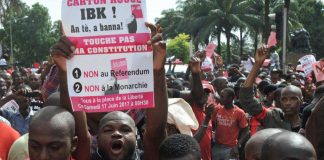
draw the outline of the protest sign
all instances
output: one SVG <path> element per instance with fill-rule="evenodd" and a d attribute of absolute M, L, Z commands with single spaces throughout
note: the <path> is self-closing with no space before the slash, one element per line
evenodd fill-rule
<path fill-rule="evenodd" d="M 270 59 L 265 59 L 263 63 L 263 67 L 269 67 L 270 63 Z"/>
<path fill-rule="evenodd" d="M 213 43 L 209 43 L 205 49 L 206 53 L 206 56 L 211 58 L 213 56 L 214 52 L 215 48 L 216 50 L 217 45 Z"/>
<path fill-rule="evenodd" d="M 2 110 L 6 110 L 14 113 L 19 113 L 19 106 L 16 102 L 15 100 L 10 100 L 10 101 L 4 104 L 1 108 Z"/>
<path fill-rule="evenodd" d="M 324 81 L 324 61 L 320 61 L 313 63 L 312 68 L 314 72 L 315 76 L 317 82 Z"/>
<path fill-rule="evenodd" d="M 298 60 L 301 65 L 302 69 L 306 75 L 307 76 L 311 76 L 312 68 L 312 64 L 316 62 L 316 60 L 314 56 L 315 55 L 306 55 L 304 56 Z"/>
<path fill-rule="evenodd" d="M 276 36 L 276 32 L 271 32 L 269 38 L 268 39 L 268 43 L 267 44 L 269 48 L 273 46 L 276 46 L 277 42 Z"/>
<path fill-rule="evenodd" d="M 73 58 L 67 61 L 68 84 L 68 88 L 72 106 L 74 111 L 101 112 L 139 108 L 151 108 L 154 106 L 153 67 L 153 57 L 151 45 L 147 45 L 147 41 L 150 40 L 150 33 L 148 29 L 145 25 L 146 17 L 146 0 L 63 0 L 62 5 L 62 21 L 64 33 L 76 47 Z"/>

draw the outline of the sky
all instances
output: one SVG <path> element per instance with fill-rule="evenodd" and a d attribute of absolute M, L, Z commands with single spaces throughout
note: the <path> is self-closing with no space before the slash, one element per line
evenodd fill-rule
<path fill-rule="evenodd" d="M 178 0 L 146 0 L 147 4 L 148 22 L 154 22 L 154 20 L 156 17 L 160 17 L 162 10 L 164 10 L 177 7 L 176 6 L 176 1 Z M 49 13 L 51 17 L 52 22 L 53 21 L 61 19 L 61 0 L 21 0 L 24 2 L 29 6 L 30 6 L 38 2 L 43 5 L 47 7 L 49 9 Z"/>

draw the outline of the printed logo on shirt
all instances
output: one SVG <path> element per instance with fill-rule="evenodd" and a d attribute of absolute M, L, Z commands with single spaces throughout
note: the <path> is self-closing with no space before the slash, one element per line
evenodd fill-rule
<path fill-rule="evenodd" d="M 224 117 L 223 115 L 217 114 L 216 116 L 217 120 L 217 124 L 219 125 L 231 127 L 235 121 L 235 120 L 228 117 Z"/>

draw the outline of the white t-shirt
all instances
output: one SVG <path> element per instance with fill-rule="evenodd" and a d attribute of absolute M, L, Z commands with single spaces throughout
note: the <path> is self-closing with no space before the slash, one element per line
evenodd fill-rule
<path fill-rule="evenodd" d="M 213 65 L 212 59 L 208 57 L 206 57 L 204 61 L 202 63 L 201 69 L 204 71 L 213 71 L 214 66 Z"/>
<path fill-rule="evenodd" d="M 253 65 L 255 62 L 254 58 L 250 57 L 245 61 L 241 61 L 241 65 L 242 64 L 244 69 L 250 72 L 252 69 Z"/>

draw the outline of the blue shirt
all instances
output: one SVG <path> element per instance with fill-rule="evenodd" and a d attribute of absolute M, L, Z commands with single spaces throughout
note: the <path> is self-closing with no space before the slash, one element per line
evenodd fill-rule
<path fill-rule="evenodd" d="M 32 116 L 32 112 L 29 112 L 29 114 L 25 119 L 19 112 L 15 112 L 7 110 L 2 109 L 2 116 L 8 120 L 11 124 L 11 125 L 14 129 L 20 133 L 20 135 L 24 135 L 24 134 L 29 132 L 29 124 Z"/>

